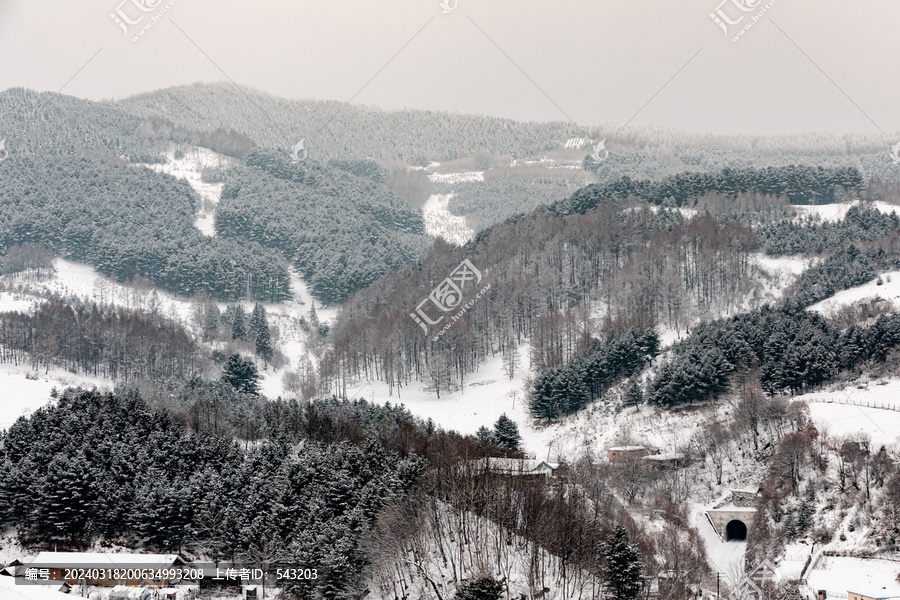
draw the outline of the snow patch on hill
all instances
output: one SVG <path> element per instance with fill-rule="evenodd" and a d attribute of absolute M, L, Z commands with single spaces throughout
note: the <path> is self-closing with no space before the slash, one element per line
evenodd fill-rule
<path fill-rule="evenodd" d="M 210 237 L 215 236 L 214 225 L 214 217 L 215 207 L 218 203 L 223 185 L 222 183 L 210 183 L 202 181 L 201 175 L 204 168 L 224 168 L 237 163 L 232 158 L 202 147 L 197 147 L 192 151 L 186 152 L 182 158 L 175 158 L 175 149 L 170 149 L 166 157 L 168 162 L 164 164 L 149 164 L 141 165 L 155 171 L 168 174 L 180 179 L 186 180 L 201 198 L 201 206 L 194 224 L 201 232 Z"/>
<path fill-rule="evenodd" d="M 796 281 L 802 272 L 814 264 L 814 259 L 797 256 L 781 257 L 774 257 L 759 253 L 751 258 L 756 265 L 766 276 L 764 283 L 766 298 L 774 300 L 780 298 L 783 294 L 784 289 Z"/>
<path fill-rule="evenodd" d="M 900 301 L 900 271 L 891 271 L 879 274 L 882 284 L 878 285 L 878 279 L 865 284 L 841 291 L 832 296 L 809 307 L 809 310 L 816 311 L 826 316 L 832 314 L 843 307 L 862 300 L 881 299 L 891 303 L 896 307 Z"/>
<path fill-rule="evenodd" d="M 111 390 L 110 382 L 71 373 L 59 368 L 32 370 L 29 364 L 16 365 L 5 363 L 0 365 L 0 430 L 8 429 L 20 416 L 26 416 L 51 401 L 50 393 L 53 388 L 63 389 L 69 386 L 81 386 L 89 389 L 96 387 L 101 390 Z"/>
<path fill-rule="evenodd" d="M 817 216 L 824 221 L 837 221 L 843 219 L 850 207 L 860 205 L 860 200 L 856 200 L 847 202 L 819 205 L 791 205 L 797 215 L 794 219 L 798 221 L 807 216 Z M 900 206 L 895 205 L 880 201 L 865 202 L 866 205 L 875 208 L 884 213 L 896 212 L 900 211 Z"/>
<path fill-rule="evenodd" d="M 463 172 L 442 174 L 438 173 L 430 173 L 428 176 L 432 183 L 455 184 L 466 182 L 484 182 L 484 171 L 472 171 L 470 172 Z"/>
<path fill-rule="evenodd" d="M 422 208 L 426 234 L 442 238 L 449 243 L 460 246 L 468 242 L 474 235 L 474 230 L 468 226 L 466 218 L 454 215 L 448 210 L 449 202 L 454 194 L 438 194 L 430 196 Z"/>

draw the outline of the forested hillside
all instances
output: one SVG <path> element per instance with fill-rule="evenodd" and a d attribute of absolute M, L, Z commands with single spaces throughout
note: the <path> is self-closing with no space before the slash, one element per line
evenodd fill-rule
<path fill-rule="evenodd" d="M 387 271 L 409 263 L 415 259 L 427 243 L 421 214 L 410 205 L 373 181 L 310 161 L 297 165 L 286 155 L 271 151 L 252 151 L 246 161 L 249 168 L 232 170 L 227 177 L 216 215 L 216 231 L 218 235 L 236 241 L 249 240 L 279 251 L 296 265 L 317 297 L 326 302 L 340 302 L 353 292 L 364 288 Z"/>
<path fill-rule="evenodd" d="M 0 362 L 30 365 L 36 370 L 59 366 L 70 372 L 87 374 L 124 382 L 143 379 L 156 381 L 189 379 L 203 372 L 209 361 L 207 355 L 182 327 L 161 316 L 92 306 L 70 306 L 57 298 L 41 305 L 31 313 L 13 312 L 0 313 Z"/>
<path fill-rule="evenodd" d="M 85 154 L 114 158 L 120 157 L 132 163 L 150 163 L 161 162 L 161 154 L 170 142 L 201 145 L 231 156 L 243 157 L 256 143 L 231 128 L 210 128 L 204 124 L 191 129 L 176 125 L 163 115 L 144 118 L 111 104 L 95 102 L 51 92 L 40 93 L 21 88 L 11 88 L 0 93 L 0 114 L 4 115 L 4 134 L 8 148 L 14 154 L 53 156 L 78 155 Z"/>
<path fill-rule="evenodd" d="M 870 327 L 852 326 L 842 332 L 816 313 L 767 308 L 733 317 L 727 320 L 705 323 L 695 328 L 686 340 L 673 346 L 672 353 L 648 386 L 648 400 L 652 403 L 671 406 L 682 403 L 715 399 L 728 390 L 733 376 L 744 377 L 752 370 L 759 370 L 758 378 L 764 391 L 770 394 L 799 393 L 834 380 L 839 373 L 856 371 L 865 363 L 884 360 L 888 354 L 900 344 L 900 315 L 883 316 Z"/>
<path fill-rule="evenodd" d="M 350 380 L 374 377 L 394 386 L 421 382 L 437 393 L 456 388 L 488 358 L 528 340 L 531 368 L 537 377 L 533 392 L 534 414 L 547 417 L 574 411 L 600 395 L 603 387 L 592 380 L 602 369 L 585 366 L 590 348 L 613 341 L 632 327 L 661 327 L 680 332 L 695 323 L 764 304 L 766 275 L 758 268 L 760 249 L 772 254 L 792 253 L 820 257 L 785 293 L 784 306 L 796 311 L 844 289 L 873 280 L 878 272 L 897 268 L 898 218 L 868 206 L 852 207 L 839 222 L 808 220 L 791 223 L 790 199 L 834 201 L 848 194 L 870 195 L 854 169 L 825 170 L 790 167 L 783 169 L 727 171 L 698 178 L 689 174 L 657 182 L 622 180 L 617 183 L 587 186 L 567 199 L 483 230 L 462 250 L 436 243 L 416 267 L 388 275 L 348 301 L 334 330 L 333 347 L 322 364 L 322 381 L 338 394 Z M 420 311 L 434 285 L 449 275 L 464 257 L 479 269 L 491 287 L 436 337 L 425 324 Z M 726 377 L 709 373 L 727 373 L 727 361 L 705 352 L 686 360 L 716 390 L 727 387 Z M 640 198 L 666 205 L 688 204 L 709 211 L 690 217 L 675 209 L 649 207 Z M 445 327 L 441 313 L 434 311 L 428 318 L 440 321 L 433 329 Z M 631 372 L 623 363 L 622 371 L 613 370 L 608 381 Z"/>
<path fill-rule="evenodd" d="M 594 207 L 598 201 L 608 198 L 623 200 L 631 195 L 657 205 L 680 206 L 692 206 L 698 198 L 710 192 L 731 197 L 747 192 L 773 196 L 786 196 L 789 201 L 795 204 L 825 204 L 854 198 L 863 187 L 865 182 L 859 171 L 854 168 L 825 169 L 790 165 L 782 168 L 748 169 L 735 170 L 727 168 L 717 173 L 681 173 L 658 181 L 644 180 L 633 180 L 627 176 L 609 183 L 588 186 L 551 205 L 551 211 L 561 215 L 584 212 Z"/>
<path fill-rule="evenodd" d="M 40 410 L 0 434 L 0 526 L 16 526 L 25 538 L 56 540 L 58 544 L 82 548 L 99 538 L 175 552 L 202 552 L 216 560 L 271 561 L 276 552 L 282 565 L 318 568 L 317 579 L 298 582 L 296 592 L 333 598 L 358 588 L 366 558 L 358 546 L 361 535 L 384 505 L 410 489 L 423 471 L 422 457 L 388 450 L 378 439 L 363 440 L 340 434 L 339 421 L 315 422 L 316 409 L 272 404 L 266 414 L 264 443 L 246 451 L 228 437 L 186 431 L 165 413 L 151 411 L 139 397 L 66 390 L 55 404 Z M 295 416 L 291 433 L 283 419 L 289 411 Z M 395 432 L 403 422 L 393 421 Z"/>
<path fill-rule="evenodd" d="M 334 329 L 332 350 L 323 362 L 323 377 L 339 394 L 346 383 L 360 377 L 375 377 L 395 385 L 407 385 L 416 379 L 444 389 L 461 383 L 487 357 L 527 338 L 531 347 L 531 368 L 537 372 L 563 365 L 595 337 L 604 340 L 633 326 L 649 327 L 662 322 L 674 328 L 686 328 L 694 315 L 740 306 L 749 291 L 757 285 L 750 256 L 757 248 L 757 238 L 750 228 L 738 222 L 719 223 L 708 215 L 687 221 L 676 211 L 624 210 L 615 201 L 605 200 L 584 214 L 561 217 L 542 209 L 483 231 L 464 249 L 455 249 L 437 241 L 417 266 L 387 275 L 348 300 Z M 410 317 L 435 285 L 450 275 L 465 257 L 480 271 L 491 289 L 479 299 L 436 342 Z"/>
<path fill-rule="evenodd" d="M 22 242 L 41 242 L 57 254 L 94 265 L 101 272 L 124 282 L 138 276 L 147 277 L 161 288 L 179 294 L 192 295 L 202 289 L 221 300 L 249 297 L 277 301 L 290 297 L 288 264 L 280 254 L 252 242 L 205 237 L 193 225 L 198 200 L 189 185 L 172 177 L 109 160 L 68 157 L 44 158 L 13 155 L 3 165 L 3 176 L 0 182 L 0 252 Z"/>

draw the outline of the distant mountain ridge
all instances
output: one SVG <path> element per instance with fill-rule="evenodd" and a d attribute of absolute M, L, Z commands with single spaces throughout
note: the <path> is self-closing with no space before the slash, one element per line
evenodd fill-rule
<path fill-rule="evenodd" d="M 562 121 L 538 123 L 491 117 L 422 110 L 383 110 L 333 101 L 295 100 L 280 98 L 248 88 L 219 83 L 174 87 L 134 96 L 111 104 L 141 118 L 164 117 L 187 129 L 226 128 L 243 132 L 262 147 L 288 147 L 303 138 L 311 154 L 322 160 L 337 158 L 371 158 L 377 161 L 401 160 L 412 165 L 426 165 L 484 153 L 495 156 L 508 156 L 517 161 L 539 160 L 546 157 L 578 165 L 591 150 L 587 144 L 606 137 L 610 158 L 602 163 L 598 176 L 601 180 L 623 176 L 656 178 L 688 170 L 707 170 L 799 164 L 828 167 L 855 166 L 868 178 L 900 179 L 900 171 L 892 162 L 888 151 L 900 138 L 900 134 L 809 134 L 789 136 L 724 136 L 686 132 L 666 127 L 609 123 L 582 126 Z M 574 139 L 583 139 L 582 148 L 570 141 Z"/>

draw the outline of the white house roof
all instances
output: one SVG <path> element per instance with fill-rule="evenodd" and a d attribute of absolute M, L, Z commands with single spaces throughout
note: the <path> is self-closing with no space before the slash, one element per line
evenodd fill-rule
<path fill-rule="evenodd" d="M 631 451 L 646 450 L 646 446 L 620 446 L 616 447 L 609 448 L 610 451 Z"/>
<path fill-rule="evenodd" d="M 674 453 L 670 452 L 668 453 L 662 453 L 654 455 L 650 455 L 643 457 L 643 460 L 652 461 L 660 461 L 679 460 L 684 458 L 684 455 L 680 453 Z"/>
<path fill-rule="evenodd" d="M 139 566 L 146 567 L 157 566 L 161 567 L 176 564 L 184 564 L 185 561 L 175 554 L 145 554 L 123 553 L 40 552 L 28 566 L 37 568 L 64 567 L 82 567 L 101 568 L 123 566 Z"/>
<path fill-rule="evenodd" d="M 533 473 L 539 471 L 554 470 L 558 468 L 558 464 L 545 461 L 540 461 L 533 459 L 518 459 L 510 458 L 490 457 L 465 462 L 473 465 L 475 468 L 484 469 L 497 473 L 514 474 L 522 474 Z"/>

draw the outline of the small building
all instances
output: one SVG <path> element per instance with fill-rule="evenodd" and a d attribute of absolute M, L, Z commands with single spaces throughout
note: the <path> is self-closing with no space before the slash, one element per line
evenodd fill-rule
<path fill-rule="evenodd" d="M 674 453 L 664 453 L 648 455 L 641 458 L 642 461 L 651 466 L 658 469 L 675 469 L 686 465 L 687 460 L 684 454 L 672 452 Z"/>
<path fill-rule="evenodd" d="M 647 448 L 643 446 L 633 446 L 629 445 L 609 448 L 608 453 L 608 458 L 610 463 L 623 462 L 630 459 L 639 459 L 650 454 Z"/>
<path fill-rule="evenodd" d="M 559 464 L 541 460 L 491 457 L 465 461 L 465 465 L 481 473 L 513 477 L 522 477 L 535 478 L 554 477 L 560 474 L 563 469 Z"/>
<path fill-rule="evenodd" d="M 72 585 L 76 584 L 107 587 L 120 586 L 157 588 L 170 587 L 180 581 L 166 578 L 166 572 L 187 565 L 182 558 L 174 554 L 136 554 L 61 552 L 41 552 L 30 564 L 26 564 L 23 575 L 30 569 L 37 569 L 50 580 L 63 582 Z"/>

